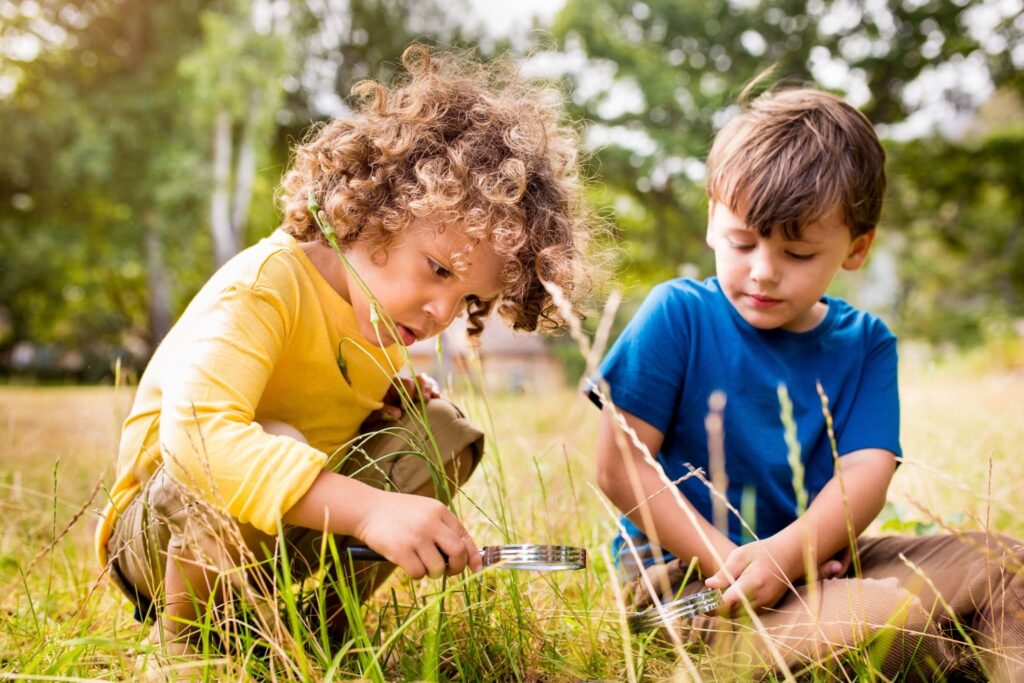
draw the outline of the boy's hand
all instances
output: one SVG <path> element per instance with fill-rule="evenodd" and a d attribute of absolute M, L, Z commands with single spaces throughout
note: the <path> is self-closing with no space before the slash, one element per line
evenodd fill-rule
<path fill-rule="evenodd" d="M 428 575 L 433 579 L 445 574 L 456 575 L 468 567 L 474 572 L 482 569 L 482 560 L 477 547 L 457 517 L 442 503 L 430 497 L 380 491 L 379 496 L 368 501 L 367 512 L 353 534 L 389 561 L 399 566 L 415 579 Z"/>
<path fill-rule="evenodd" d="M 825 579 L 838 578 L 844 576 L 849 569 L 852 561 L 852 557 L 849 548 L 845 548 L 832 557 L 824 561 L 819 568 L 819 579 Z"/>
<path fill-rule="evenodd" d="M 723 590 L 723 606 L 734 614 L 742 604 L 740 598 L 741 594 L 746 596 L 755 609 L 772 607 L 783 596 L 790 584 L 777 565 L 783 563 L 778 555 L 780 549 L 773 548 L 770 539 L 740 545 L 727 557 L 724 566 L 716 573 L 705 581 L 706 586 Z M 731 585 L 727 578 L 726 569 L 736 579 Z"/>

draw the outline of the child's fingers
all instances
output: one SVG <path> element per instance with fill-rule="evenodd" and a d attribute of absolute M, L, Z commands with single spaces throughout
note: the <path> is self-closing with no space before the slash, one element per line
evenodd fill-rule
<path fill-rule="evenodd" d="M 439 578 L 445 574 L 447 564 L 445 558 L 434 544 L 420 546 L 417 551 L 417 555 L 425 568 L 427 575 L 434 579 Z"/>
<path fill-rule="evenodd" d="M 842 570 L 842 564 L 836 560 L 829 560 L 823 563 L 819 571 L 822 578 L 832 578 L 841 574 Z"/>
<path fill-rule="evenodd" d="M 741 596 L 743 592 L 738 582 L 737 584 L 731 586 L 722 593 L 722 603 L 723 609 L 731 613 L 735 612 L 737 608 L 741 603 Z"/>
<path fill-rule="evenodd" d="M 719 570 L 705 581 L 705 585 L 710 588 L 724 589 L 730 586 L 731 582 L 729 576 L 738 579 L 749 562 L 744 553 L 735 551 L 727 557 L 725 562 Z"/>
<path fill-rule="evenodd" d="M 447 564 L 445 573 L 451 576 L 459 574 L 466 568 L 470 560 L 470 552 L 467 546 L 454 531 L 446 528 L 444 533 L 439 535 L 436 545 L 444 554 L 447 558 Z"/>
<path fill-rule="evenodd" d="M 733 614 L 738 613 L 743 607 L 742 597 L 746 596 L 747 600 L 754 609 L 758 608 L 760 604 L 758 597 L 761 586 L 757 585 L 757 582 L 748 576 L 742 576 L 726 590 L 723 593 L 722 597 L 723 607 Z"/>
<path fill-rule="evenodd" d="M 821 578 L 826 579 L 838 577 L 845 575 L 851 563 L 851 554 L 847 548 L 821 564 L 819 571 Z"/>
<path fill-rule="evenodd" d="M 724 589 L 730 584 L 724 574 L 722 569 L 718 572 L 705 580 L 705 584 L 708 588 L 717 589 Z"/>
<path fill-rule="evenodd" d="M 736 581 L 730 585 L 726 586 L 720 586 L 723 590 L 722 597 L 723 610 L 734 614 L 741 608 L 743 595 L 747 595 L 748 601 L 752 601 L 752 590 L 747 580 L 743 577 L 738 577 Z"/>
<path fill-rule="evenodd" d="M 410 550 L 394 560 L 394 564 L 400 567 L 413 579 L 419 579 L 424 577 L 429 572 L 416 552 Z"/>
<path fill-rule="evenodd" d="M 419 373 L 417 376 L 417 380 L 425 398 L 430 399 L 440 397 L 440 387 L 437 381 L 425 373 Z"/>
<path fill-rule="evenodd" d="M 457 517 L 453 514 L 446 516 L 443 520 L 452 532 L 453 536 L 452 542 L 457 546 L 458 552 L 465 554 L 466 561 L 462 566 L 461 572 L 467 565 L 474 572 L 482 570 L 483 564 L 479 549 L 468 532 Z M 453 574 L 459 572 L 449 572 Z"/>

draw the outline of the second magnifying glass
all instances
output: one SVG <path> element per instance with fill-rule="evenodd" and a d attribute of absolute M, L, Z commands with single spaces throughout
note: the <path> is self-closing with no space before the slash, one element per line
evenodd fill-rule
<path fill-rule="evenodd" d="M 656 629 L 669 624 L 680 619 L 685 619 L 717 610 L 722 606 L 722 594 L 718 589 L 701 591 L 678 600 L 662 604 L 660 609 L 654 606 L 628 616 L 627 622 L 631 633 L 639 633 Z"/>
<path fill-rule="evenodd" d="M 531 571 L 559 571 L 584 569 L 587 565 L 586 549 L 582 548 L 562 545 L 520 544 L 486 546 L 479 552 L 485 566 L 500 566 L 501 568 Z M 387 561 L 382 555 L 365 546 L 349 546 L 344 549 L 354 561 Z"/>

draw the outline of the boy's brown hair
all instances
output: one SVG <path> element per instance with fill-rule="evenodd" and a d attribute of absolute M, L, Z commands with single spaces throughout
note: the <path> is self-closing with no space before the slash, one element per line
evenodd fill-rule
<path fill-rule="evenodd" d="M 743 112 L 718 131 L 707 161 L 707 190 L 710 201 L 721 203 L 742 217 L 750 228 L 767 237 L 775 227 L 781 229 L 787 239 L 798 239 L 802 228 L 819 220 L 834 210 L 839 210 L 854 239 L 872 230 L 879 221 L 886 183 L 884 168 L 885 152 L 871 124 L 862 113 L 833 94 L 811 89 L 788 89 L 762 94 L 745 107 Z"/>
<path fill-rule="evenodd" d="M 379 259 L 387 259 L 387 248 L 414 218 L 435 218 L 442 228 L 457 223 L 471 239 L 487 240 L 504 262 L 499 314 L 516 329 L 557 328 L 563 321 L 542 282 L 551 282 L 576 301 L 588 280 L 583 255 L 588 235 L 577 156 L 579 140 L 575 130 L 561 121 L 563 97 L 557 92 L 528 85 L 507 60 L 487 65 L 470 57 L 413 44 L 402 55 L 403 74 L 392 86 L 365 80 L 352 88 L 356 101 L 353 114 L 316 127 L 295 150 L 294 166 L 284 177 L 279 195 L 283 213 L 283 229 L 301 241 L 324 240 L 307 207 L 310 193 L 324 211 L 342 245 L 360 240 L 376 248 Z M 469 302 L 470 333 L 478 334 L 492 303 Z"/>

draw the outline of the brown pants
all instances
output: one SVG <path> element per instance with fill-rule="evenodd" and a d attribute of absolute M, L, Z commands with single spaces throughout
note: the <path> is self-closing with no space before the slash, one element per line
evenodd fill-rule
<path fill-rule="evenodd" d="M 854 577 L 852 567 L 847 576 L 794 587 L 777 605 L 758 614 L 763 632 L 748 618 L 729 619 L 721 616 L 703 616 L 672 624 L 688 645 L 705 646 L 712 652 L 722 653 L 744 670 L 743 677 L 775 668 L 776 663 L 763 638 L 767 635 L 786 664 L 798 675 L 802 666 L 815 666 L 832 661 L 839 667 L 844 651 L 867 645 L 879 672 L 890 678 L 906 670 L 909 680 L 936 680 L 943 676 L 982 676 L 995 681 L 1024 681 L 1024 545 L 1008 536 L 968 533 L 917 537 L 868 537 L 857 540 L 862 576 Z M 659 586 L 665 573 L 669 584 L 681 582 L 686 568 L 676 560 L 646 570 L 654 585 Z M 652 604 L 649 595 L 636 577 L 633 586 L 639 609 Z M 682 592 L 688 594 L 704 589 L 700 581 L 691 581 Z"/>
<path fill-rule="evenodd" d="M 247 557 L 263 563 L 277 551 L 278 539 L 224 517 L 173 480 L 162 467 L 149 479 L 138 496 L 119 517 L 107 546 L 112 565 L 111 578 L 138 608 L 137 615 L 152 615 L 153 603 L 160 603 L 168 552 L 185 546 L 201 548 L 222 547 L 228 564 Z M 452 494 L 469 478 L 483 454 L 483 434 L 446 400 L 434 399 L 427 404 L 426 415 L 433 441 L 411 414 L 385 428 L 359 438 L 347 453 L 328 465 L 331 469 L 381 489 L 432 496 L 441 499 Z M 322 531 L 285 526 L 283 530 L 291 576 L 296 580 L 307 578 L 332 561 L 330 556 L 323 557 L 324 535 Z M 367 597 L 394 569 L 394 564 L 356 562 L 354 578 L 361 598 Z M 359 541 L 345 537 L 334 537 L 338 549 Z M 462 462 L 456 456 L 469 449 L 471 460 Z M 238 553 L 231 545 L 244 544 L 250 553 Z M 444 491 L 437 488 L 443 478 L 448 480 Z M 258 572 L 248 572 L 247 581 L 257 578 Z"/>

